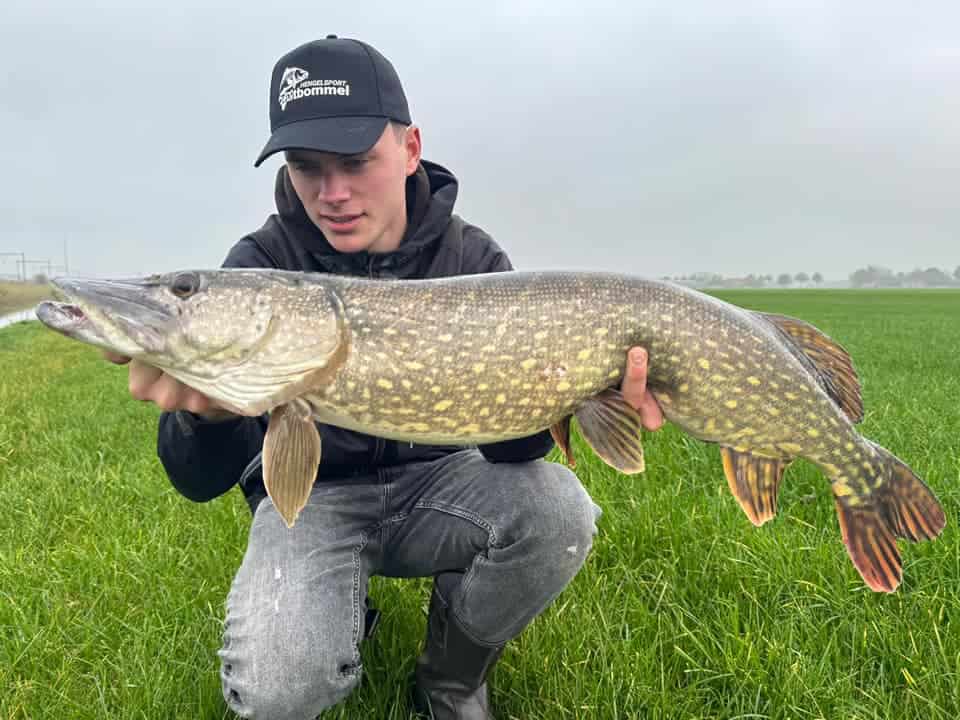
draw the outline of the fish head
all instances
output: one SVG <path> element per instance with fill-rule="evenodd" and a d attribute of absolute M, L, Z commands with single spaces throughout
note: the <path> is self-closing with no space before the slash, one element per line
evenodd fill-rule
<path fill-rule="evenodd" d="M 73 339 L 143 361 L 157 367 L 239 414 L 255 415 L 286 401 L 335 359 L 344 340 L 341 304 L 335 292 L 319 280 L 306 281 L 303 273 L 261 270 L 224 269 L 182 271 L 131 279 L 95 279 L 61 278 L 51 281 L 64 302 L 44 302 L 37 307 L 37 317 L 49 327 Z"/>

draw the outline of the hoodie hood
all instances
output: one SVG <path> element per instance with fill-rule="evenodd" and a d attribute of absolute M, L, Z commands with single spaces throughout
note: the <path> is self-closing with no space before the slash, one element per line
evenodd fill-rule
<path fill-rule="evenodd" d="M 389 253 L 342 253 L 333 248 L 320 230 L 310 219 L 294 189 L 285 165 L 278 169 L 275 185 L 275 199 L 280 221 L 287 231 L 323 265 L 333 272 L 352 274 L 365 273 L 375 268 L 379 274 L 402 276 L 396 272 L 428 247 L 440 239 L 450 222 L 458 191 L 458 181 L 450 171 L 438 164 L 422 160 L 416 172 L 406 180 L 407 227 L 398 249 Z"/>

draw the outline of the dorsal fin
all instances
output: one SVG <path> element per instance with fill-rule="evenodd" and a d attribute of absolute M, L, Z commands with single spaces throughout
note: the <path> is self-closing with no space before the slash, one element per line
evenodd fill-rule
<path fill-rule="evenodd" d="M 843 347 L 811 324 L 799 319 L 783 315 L 759 312 L 753 313 L 772 324 L 790 341 L 793 348 L 800 351 L 799 358 L 808 362 L 820 380 L 823 388 L 845 413 L 852 422 L 857 423 L 863 419 L 863 405 L 859 380 L 849 355 Z"/>

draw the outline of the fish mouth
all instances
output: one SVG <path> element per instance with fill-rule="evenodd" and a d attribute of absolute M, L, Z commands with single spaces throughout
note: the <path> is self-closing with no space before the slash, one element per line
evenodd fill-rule
<path fill-rule="evenodd" d="M 150 292 L 158 284 L 151 279 L 121 280 L 107 280 L 72 278 L 55 278 L 51 282 L 60 301 L 49 301 L 39 304 L 36 313 L 41 322 L 68 336 L 128 354 L 133 349 L 128 345 L 133 342 L 139 351 L 153 352 L 162 350 L 167 331 L 175 317 L 171 309 L 151 297 Z"/>
<path fill-rule="evenodd" d="M 38 305 L 35 312 L 39 320 L 46 325 L 65 334 L 73 336 L 83 333 L 96 333 L 96 329 L 90 319 L 78 305 L 66 302 L 50 301 L 44 301 Z"/>

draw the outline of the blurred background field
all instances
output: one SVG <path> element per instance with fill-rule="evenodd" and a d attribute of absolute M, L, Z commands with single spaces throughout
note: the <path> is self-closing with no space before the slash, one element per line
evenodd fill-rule
<path fill-rule="evenodd" d="M 934 488 L 947 512 L 948 526 L 937 542 L 902 546 L 906 579 L 896 595 L 876 595 L 865 588 L 843 550 L 827 482 L 812 465 L 798 461 L 783 482 L 779 517 L 761 529 L 753 528 L 727 490 L 717 450 L 670 428 L 646 436 L 647 472 L 636 479 L 619 476 L 595 460 L 577 437 L 578 475 L 604 511 L 592 555 L 572 585 L 507 651 L 492 680 L 498 719 L 633 718 L 879 718 L 955 720 L 960 714 L 960 549 L 956 530 L 960 495 L 960 291 L 724 291 L 720 296 L 746 307 L 795 315 L 814 323 L 849 349 L 862 380 L 867 415 L 860 430 L 910 464 Z M 217 657 L 224 598 L 244 550 L 249 514 L 237 490 L 209 504 L 194 505 L 173 491 L 155 455 L 157 409 L 128 398 L 125 370 L 103 362 L 96 351 L 29 323 L 0 329 L 0 689 L 0 719 L 123 718 L 204 720 L 230 717 L 220 696 Z M 408 718 L 407 682 L 423 633 L 428 582 L 374 579 L 371 596 L 385 613 L 378 636 L 363 646 L 365 678 L 357 693 L 323 718 Z"/>

